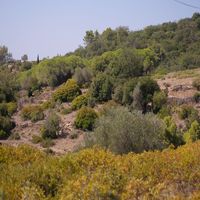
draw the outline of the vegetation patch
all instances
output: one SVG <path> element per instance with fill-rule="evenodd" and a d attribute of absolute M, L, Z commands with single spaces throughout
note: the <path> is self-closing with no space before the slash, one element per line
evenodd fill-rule
<path fill-rule="evenodd" d="M 72 109 L 75 110 L 79 109 L 84 106 L 87 106 L 89 98 L 89 94 L 87 93 L 85 94 L 79 95 L 79 96 L 75 98 L 72 102 Z"/>
<path fill-rule="evenodd" d="M 76 128 L 79 128 L 85 130 L 89 130 L 91 131 L 94 127 L 95 120 L 96 120 L 98 116 L 96 112 L 91 108 L 87 107 L 82 107 L 78 112 L 76 116 L 75 123 Z"/>
<path fill-rule="evenodd" d="M 53 97 L 55 101 L 68 102 L 70 102 L 75 98 L 81 94 L 81 91 L 75 80 L 71 79 L 69 79 L 66 83 L 62 85 L 54 92 Z"/>
<path fill-rule="evenodd" d="M 32 122 L 36 122 L 40 120 L 43 120 L 44 119 L 44 115 L 42 107 L 37 105 L 31 106 L 33 105 L 27 105 L 29 106 L 25 106 L 22 110 L 21 113 L 21 117 L 25 120 L 31 120 Z"/>

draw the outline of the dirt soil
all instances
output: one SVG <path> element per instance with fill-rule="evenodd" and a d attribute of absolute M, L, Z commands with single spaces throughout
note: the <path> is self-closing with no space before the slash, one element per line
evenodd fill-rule
<path fill-rule="evenodd" d="M 24 106 L 29 105 L 40 105 L 44 102 L 48 101 L 51 97 L 53 92 L 53 90 L 49 88 L 43 88 L 41 92 L 37 94 L 34 94 L 34 96 L 30 98 L 27 97 L 26 94 L 22 93 L 21 96 L 20 102 L 20 106 L 18 106 L 18 111 L 13 115 L 12 120 L 15 122 L 16 126 L 12 131 L 12 135 L 17 133 L 21 136 L 19 140 L 11 139 L 5 140 L 1 140 L 1 144 L 2 143 L 10 145 L 17 146 L 21 144 L 28 144 L 43 150 L 45 149 L 40 145 L 42 144 L 34 144 L 32 141 L 33 134 L 34 135 L 40 136 L 40 130 L 43 124 L 44 124 L 44 120 L 39 121 L 35 123 L 34 123 L 29 120 L 24 121 L 21 117 L 21 110 Z M 54 144 L 50 149 L 55 153 L 58 154 L 62 154 L 66 152 L 69 152 L 74 151 L 80 146 L 83 141 L 85 133 L 83 131 L 75 129 L 74 126 L 73 126 L 76 114 L 76 110 L 66 115 L 62 114 L 59 112 L 57 112 L 61 119 L 61 124 L 60 124 L 62 132 L 62 135 L 58 137 L 59 138 L 53 140 Z M 70 107 L 70 103 L 63 103 L 61 107 L 66 108 Z M 45 112 L 45 115 L 47 115 L 47 112 Z M 72 136 L 75 135 L 75 137 Z"/>
<path fill-rule="evenodd" d="M 170 73 L 160 79 L 157 79 L 157 83 L 158 83 L 161 89 L 167 91 L 168 95 L 168 104 L 176 105 L 180 105 L 185 104 L 192 106 L 199 111 L 199 115 L 200 113 L 200 103 L 196 103 L 193 98 L 194 94 L 199 91 L 194 88 L 192 84 L 194 80 L 198 77 L 200 77 L 200 69 L 196 69 L 194 70 L 188 71 L 188 75 L 186 70 L 183 74 L 179 74 L 179 72 Z M 184 121 L 179 119 L 179 118 L 176 112 L 175 114 L 174 112 L 173 117 L 176 123 L 179 127 L 183 127 L 185 126 Z"/>

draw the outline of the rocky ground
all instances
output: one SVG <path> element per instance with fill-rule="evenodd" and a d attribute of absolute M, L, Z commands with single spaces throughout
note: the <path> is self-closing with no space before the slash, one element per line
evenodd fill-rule
<path fill-rule="evenodd" d="M 18 102 L 18 110 L 13 116 L 13 120 L 16 124 L 16 128 L 12 130 L 13 134 L 19 134 L 20 138 L 19 140 L 14 139 L 2 140 L 1 143 L 12 144 L 10 145 L 28 144 L 36 147 L 42 149 L 44 149 L 41 144 L 35 144 L 31 141 L 34 134 L 39 136 L 41 128 L 44 122 L 44 120 L 34 123 L 30 121 L 24 121 L 20 115 L 22 107 L 28 104 L 31 105 L 40 105 L 51 98 L 52 94 L 55 91 L 50 88 L 44 88 L 40 93 L 36 93 L 33 97 L 29 98 L 22 90 L 20 94 L 20 99 Z M 196 104 L 193 99 L 193 95 L 198 91 L 192 86 L 193 81 L 196 77 L 200 76 L 200 69 L 196 69 L 198 70 L 186 71 L 183 73 L 170 73 L 159 79 L 157 81 L 161 89 L 168 91 L 168 104 L 174 104 L 179 105 L 184 104 L 193 105 L 200 113 L 200 104 Z M 61 124 L 62 136 L 54 140 L 54 144 L 50 149 L 57 154 L 62 154 L 71 151 L 75 151 L 80 145 L 83 141 L 84 135 L 85 134 L 83 131 L 77 130 L 73 126 L 76 114 L 76 110 L 68 114 L 63 114 L 57 111 L 57 113 L 61 119 Z M 183 126 L 183 122 L 178 118 L 177 114 L 172 115 L 178 125 Z M 66 108 L 70 107 L 70 103 L 63 103 L 61 108 Z M 100 104 L 97 108 L 101 107 Z M 86 92 L 84 89 L 82 92 Z"/>
<path fill-rule="evenodd" d="M 44 120 L 39 121 L 35 123 L 34 123 L 29 120 L 24 121 L 21 117 L 21 110 L 23 106 L 28 105 L 40 105 L 44 102 L 50 99 L 53 92 L 53 90 L 49 88 L 45 88 L 39 93 L 34 95 L 34 96 L 30 98 L 24 97 L 27 95 L 22 94 L 20 99 L 18 103 L 18 109 L 16 113 L 14 114 L 12 118 L 16 125 L 16 127 L 12 130 L 12 134 L 19 134 L 20 138 L 21 139 L 13 139 L 3 140 L 0 142 L 3 143 L 8 144 L 16 146 L 20 144 L 28 144 L 36 147 L 40 149 L 44 149 L 41 144 L 34 144 L 32 141 L 33 134 L 39 136 L 40 134 L 40 130 L 43 124 L 44 124 Z M 54 145 L 50 147 L 53 152 L 57 154 L 62 154 L 65 152 L 74 151 L 79 147 L 83 140 L 84 134 L 84 132 L 79 130 L 75 130 L 73 126 L 76 114 L 76 111 L 74 111 L 70 113 L 65 115 L 58 112 L 56 113 L 60 116 L 61 122 L 60 126 L 62 131 L 62 136 L 61 136 L 57 139 L 53 139 Z M 70 104 L 68 103 L 64 103 L 61 107 L 66 108 L 70 106 Z"/>

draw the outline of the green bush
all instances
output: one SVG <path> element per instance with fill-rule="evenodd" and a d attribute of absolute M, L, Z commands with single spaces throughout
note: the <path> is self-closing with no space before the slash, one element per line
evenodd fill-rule
<path fill-rule="evenodd" d="M 0 103 L 0 115 L 5 116 L 11 116 L 15 111 L 16 113 L 17 108 L 17 104 L 14 102 L 11 102 L 7 103 Z"/>
<path fill-rule="evenodd" d="M 35 105 L 34 106 L 28 105 L 29 106 L 25 106 L 22 110 L 21 113 L 21 117 L 25 120 L 31 120 L 32 122 L 36 122 L 40 120 L 43 120 L 44 119 L 44 115 L 43 110 L 41 106 Z"/>
<path fill-rule="evenodd" d="M 8 114 L 7 106 L 6 103 L 0 103 L 0 115 L 3 116 L 7 116 Z"/>
<path fill-rule="evenodd" d="M 5 139 L 9 137 L 9 134 L 4 131 L 5 130 L 0 130 L 0 139 Z"/>
<path fill-rule="evenodd" d="M 56 103 L 54 100 L 49 100 L 45 102 L 41 105 L 41 106 L 43 110 L 50 109 L 54 108 Z"/>
<path fill-rule="evenodd" d="M 181 133 L 179 129 L 177 127 L 174 121 L 171 116 L 168 116 L 164 118 L 164 121 L 166 125 L 165 135 L 168 142 L 169 143 L 176 147 L 180 146 L 180 145 L 184 144 L 183 138 Z"/>
<path fill-rule="evenodd" d="M 148 110 L 149 105 L 153 104 L 153 97 L 155 92 L 159 92 L 160 90 L 159 86 L 156 81 L 148 77 L 142 77 L 138 82 L 138 83 L 135 88 L 133 92 L 133 102 L 132 107 L 138 110 L 142 110 L 144 114 L 145 113 L 150 110 Z M 162 96 L 162 100 L 166 101 L 165 100 L 162 95 L 159 94 L 155 99 L 155 101 L 157 101 L 161 99 L 160 95 L 161 96 Z M 157 106 L 159 107 L 158 103 Z M 150 109 L 152 109 L 151 107 Z M 157 109 L 156 107 L 155 109 Z"/>
<path fill-rule="evenodd" d="M 164 105 L 159 111 L 157 114 L 161 119 L 163 119 L 168 116 L 171 116 L 172 112 L 171 114 L 171 110 L 170 106 Z"/>
<path fill-rule="evenodd" d="M 112 107 L 109 109 L 107 109 L 106 113 L 100 116 L 95 125 L 94 133 L 87 134 L 86 142 L 86 146 L 99 145 L 112 151 L 119 154 L 127 153 L 132 151 L 135 152 L 141 152 L 147 150 L 161 149 L 165 148 L 168 144 L 165 137 L 165 125 L 162 120 L 158 119 L 155 115 L 149 114 L 143 115 L 142 113 L 133 111 L 133 113 L 129 112 L 126 108 L 120 107 Z"/>
<path fill-rule="evenodd" d="M 16 112 L 17 110 L 17 103 L 15 102 L 10 102 L 6 104 L 8 113 L 10 116 Z"/>
<path fill-rule="evenodd" d="M 166 96 L 165 92 L 161 91 L 162 92 L 155 92 L 153 96 L 153 109 L 154 113 L 160 112 L 159 111 L 167 102 L 167 94 Z"/>
<path fill-rule="evenodd" d="M 136 78 L 132 78 L 134 79 L 131 79 L 127 81 L 122 85 L 123 84 L 118 84 L 114 91 L 114 93 L 112 99 L 121 104 L 126 105 L 131 105 L 131 104 L 133 101 L 133 92 L 138 80 Z"/>
<path fill-rule="evenodd" d="M 87 83 L 91 82 L 92 76 L 91 71 L 90 73 L 89 69 L 85 68 L 81 69 L 82 68 L 77 68 L 76 67 L 75 72 L 73 76 L 73 79 L 76 80 L 77 84 L 79 85 L 83 85 Z"/>
<path fill-rule="evenodd" d="M 14 122 L 11 121 L 10 118 L 2 116 L 0 116 L 0 128 L 1 134 L 0 139 L 5 139 L 9 137 L 10 136 L 10 132 L 15 126 Z"/>
<path fill-rule="evenodd" d="M 86 94 L 79 95 L 79 96 L 75 98 L 72 102 L 72 109 L 75 110 L 79 109 L 83 106 L 87 106 L 89 97 L 89 94 L 86 93 Z"/>
<path fill-rule="evenodd" d="M 180 119 L 185 119 L 189 117 L 192 113 L 192 111 L 193 113 L 195 109 L 191 106 L 187 105 L 183 105 L 180 109 L 178 113 Z"/>
<path fill-rule="evenodd" d="M 198 78 L 199 79 L 195 79 L 193 82 L 193 87 L 195 87 L 199 92 L 200 90 L 200 79 Z"/>
<path fill-rule="evenodd" d="M 58 133 L 60 129 L 59 124 L 60 126 L 60 120 L 59 116 L 55 113 L 54 112 L 50 112 L 41 130 L 41 135 L 43 139 L 49 138 L 53 139 L 58 137 Z"/>
<path fill-rule="evenodd" d="M 10 71 L 6 66 L 5 70 L 2 66 L 0 69 L 0 103 L 5 102 L 15 101 L 16 100 L 16 96 L 18 89 L 19 91 L 19 86 L 16 80 L 16 73 L 10 73 Z"/>
<path fill-rule="evenodd" d="M 75 80 L 71 79 L 70 78 L 67 82 L 62 85 L 54 92 L 53 97 L 55 101 L 68 102 L 72 101 L 72 100 L 81 94 L 81 91 Z"/>
<path fill-rule="evenodd" d="M 184 119 L 185 121 L 186 127 L 189 128 L 190 128 L 191 125 L 195 120 L 199 122 L 200 120 L 198 112 L 198 110 L 196 110 L 193 106 L 187 105 L 183 105 L 179 111 L 178 114 L 180 119 Z"/>
<path fill-rule="evenodd" d="M 75 123 L 76 128 L 79 128 L 85 130 L 92 130 L 94 126 L 95 121 L 97 117 L 97 113 L 91 108 L 87 107 L 82 107 L 78 112 L 76 116 Z"/>
<path fill-rule="evenodd" d="M 200 125 L 195 119 L 194 123 L 193 121 L 190 128 L 184 135 L 184 139 L 186 143 L 193 142 L 199 139 L 200 139 Z"/>

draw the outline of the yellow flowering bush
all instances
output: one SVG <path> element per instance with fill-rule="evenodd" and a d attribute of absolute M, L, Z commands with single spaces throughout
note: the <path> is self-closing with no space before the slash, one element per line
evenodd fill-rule
<path fill-rule="evenodd" d="M 23 199 L 40 200 L 97 200 L 107 200 L 120 199 L 124 200 L 141 199 L 199 199 L 200 195 L 200 141 L 184 145 L 176 149 L 167 149 L 163 151 L 146 152 L 139 154 L 132 153 L 121 155 L 116 155 L 106 150 L 101 149 L 97 146 L 90 149 L 85 149 L 75 153 L 69 153 L 63 156 L 55 156 L 47 154 L 28 146 L 11 147 L 2 145 L 0 147 L 0 197 L 6 199 L 12 199 L 19 200 Z"/>

